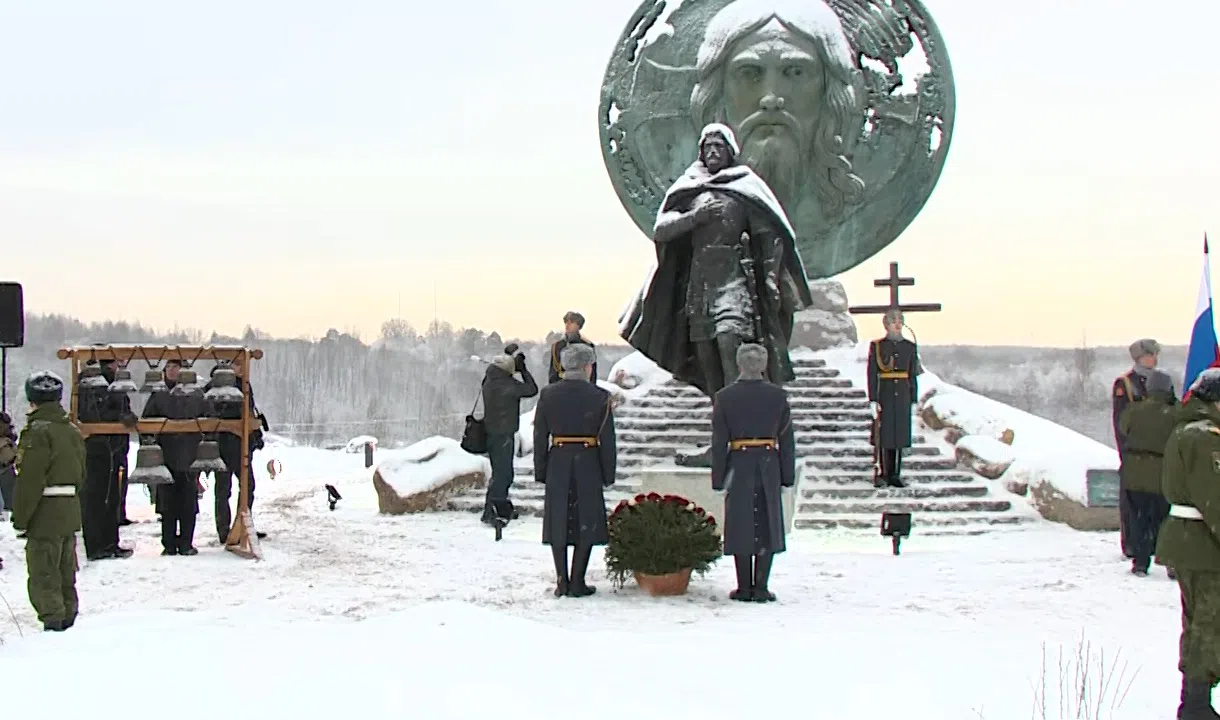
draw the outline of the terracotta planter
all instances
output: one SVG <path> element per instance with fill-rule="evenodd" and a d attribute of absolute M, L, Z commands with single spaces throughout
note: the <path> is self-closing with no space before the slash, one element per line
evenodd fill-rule
<path fill-rule="evenodd" d="M 651 575 L 633 571 L 634 576 L 639 586 L 648 592 L 652 597 L 675 596 L 685 594 L 688 588 L 692 571 L 689 567 L 678 572 L 659 575 Z"/>

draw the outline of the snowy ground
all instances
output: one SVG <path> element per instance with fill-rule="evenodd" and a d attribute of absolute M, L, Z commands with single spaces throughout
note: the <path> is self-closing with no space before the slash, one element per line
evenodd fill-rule
<path fill-rule="evenodd" d="M 1083 534 L 1041 522 L 1032 530 L 982 537 L 908 541 L 901 557 L 893 557 L 884 538 L 797 533 L 773 573 L 777 605 L 731 604 L 732 562 L 722 562 L 683 598 L 651 599 L 631 586 L 617 593 L 602 579 L 598 595 L 584 601 L 551 597 L 550 561 L 536 522 L 514 524 L 499 544 L 474 516 L 447 514 L 381 518 L 362 455 L 297 448 L 268 448 L 255 458 L 260 471 L 259 528 L 268 532 L 263 563 L 241 560 L 217 546 L 210 510 L 200 516 L 197 558 L 161 558 L 155 524 L 138 524 L 124 530 L 137 555 L 129 560 L 85 564 L 78 577 L 83 610 L 76 629 L 55 635 L 40 633 L 24 595 L 25 568 L 10 530 L 0 540 L 0 589 L 16 614 L 0 623 L 0 688 L 6 716 L 42 716 L 53 693 L 57 717 L 216 719 L 238 707 L 249 718 L 533 718 L 557 716 L 577 706 L 582 718 L 727 718 L 775 716 L 845 720 L 899 715 L 909 720 L 1027 720 L 1047 644 L 1051 717 L 1058 718 L 1059 655 L 1082 637 L 1138 674 L 1118 712 L 1097 717 L 1138 718 L 1172 717 L 1177 695 L 1176 650 L 1179 617 L 1176 588 L 1160 571 L 1142 581 L 1129 575 L 1113 534 Z M 323 482 L 333 482 L 345 496 L 336 512 L 327 511 Z M 261 470 L 272 455 L 282 461 L 283 473 L 273 482 Z M 65 669 L 74 668 L 74 693 L 64 693 Z M 151 518 L 151 509 L 142 505 L 132 514 Z"/>

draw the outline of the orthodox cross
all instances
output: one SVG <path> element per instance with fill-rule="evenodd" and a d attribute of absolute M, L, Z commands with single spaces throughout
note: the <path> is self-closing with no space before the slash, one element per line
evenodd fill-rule
<path fill-rule="evenodd" d="M 939 303 L 929 303 L 901 304 L 899 298 L 899 287 L 912 287 L 915 283 L 914 278 L 900 276 L 897 262 L 891 262 L 889 266 L 889 277 L 874 280 L 874 287 L 888 287 L 890 291 L 889 305 L 867 305 L 850 307 L 849 312 L 853 314 L 882 314 L 890 310 L 895 309 L 905 312 L 940 312 L 943 306 Z"/>

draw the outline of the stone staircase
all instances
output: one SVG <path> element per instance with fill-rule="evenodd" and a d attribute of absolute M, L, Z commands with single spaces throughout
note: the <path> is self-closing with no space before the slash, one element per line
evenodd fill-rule
<path fill-rule="evenodd" d="M 909 487 L 898 489 L 877 489 L 872 486 L 872 449 L 867 440 L 871 420 L 866 394 L 818 358 L 793 359 L 796 379 L 787 386 L 795 426 L 798 463 L 798 502 L 794 525 L 798 529 L 866 531 L 879 532 L 881 512 L 913 512 L 915 534 L 971 534 L 1027 523 L 1037 516 L 1030 510 L 1013 506 L 1008 495 L 986 480 L 958 467 L 956 461 L 918 435 L 904 458 L 904 477 Z M 606 494 L 610 506 L 638 491 L 640 468 L 669 463 L 676 451 L 693 452 L 710 441 L 710 401 L 694 388 L 672 380 L 619 407 L 615 413 L 619 455 L 619 480 Z M 520 458 L 512 498 L 521 514 L 541 515 L 543 486 L 533 481 L 531 458 Z M 480 512 L 483 504 L 481 491 L 451 499 L 450 509 Z"/>

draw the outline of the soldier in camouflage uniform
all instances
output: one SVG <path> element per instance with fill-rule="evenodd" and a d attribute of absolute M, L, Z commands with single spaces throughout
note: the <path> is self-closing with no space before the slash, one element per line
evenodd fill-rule
<path fill-rule="evenodd" d="M 76 533 L 82 528 L 79 495 L 84 484 L 85 450 L 83 438 L 62 407 L 63 381 L 53 373 L 42 371 L 30 376 L 25 385 L 25 394 L 32 407 L 18 442 L 17 473 L 12 526 L 25 538 L 29 599 L 46 631 L 63 631 L 73 626 L 78 612 L 78 599 L 75 586 L 77 566 Z"/>
<path fill-rule="evenodd" d="M 1125 486 L 1122 491 L 1128 498 L 1129 541 L 1132 554 L 1132 573 L 1141 577 L 1147 576 L 1159 531 L 1169 509 L 1161 491 L 1164 450 L 1176 426 L 1179 412 L 1171 378 L 1164 372 L 1154 370 L 1146 378 L 1144 396 L 1127 404 L 1119 419 L 1119 429 L 1126 441 L 1126 451 L 1124 460 Z"/>
<path fill-rule="evenodd" d="M 1202 373 L 1191 387 L 1191 398 L 1182 406 L 1178 425 L 1167 443 L 1164 454 L 1163 493 L 1170 506 L 1168 518 L 1161 529 L 1156 548 L 1156 563 L 1176 569 L 1182 605 L 1182 628 L 1179 666 L 1183 680 L 1178 718 L 1182 720 L 1216 720 L 1220 717 L 1211 707 L 1211 690 L 1220 680 L 1220 369 L 1208 369 Z"/>

